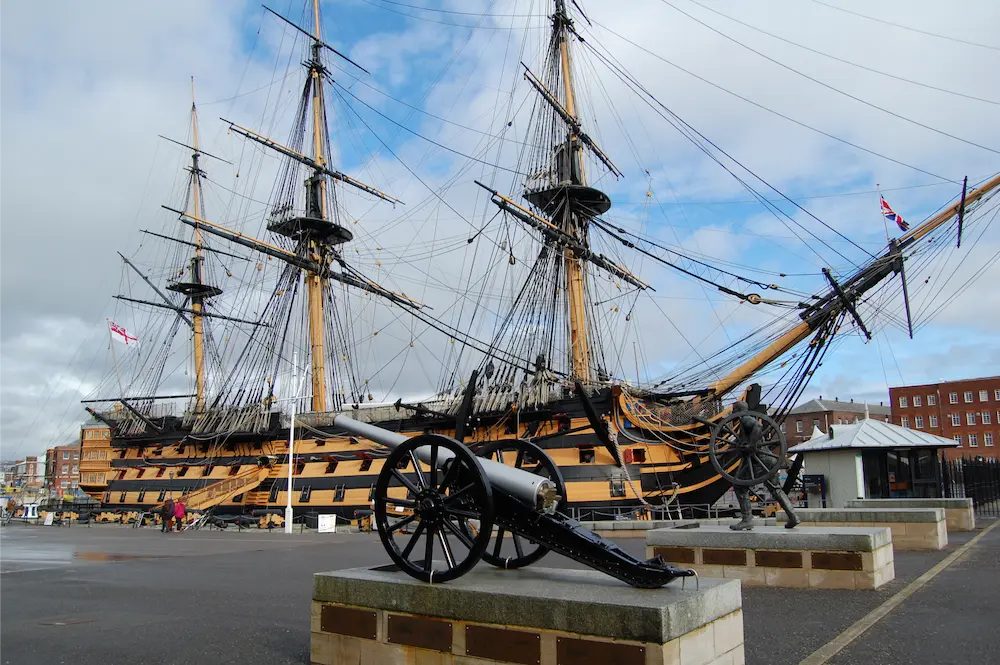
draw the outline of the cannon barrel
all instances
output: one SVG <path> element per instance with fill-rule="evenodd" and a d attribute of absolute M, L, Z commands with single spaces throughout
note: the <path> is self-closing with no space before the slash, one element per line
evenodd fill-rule
<path fill-rule="evenodd" d="M 546 512 L 552 512 L 561 497 L 556 496 L 556 485 L 547 478 L 491 460 L 479 458 L 479 462 L 491 485 L 529 503 L 533 506 Z M 368 423 L 364 423 L 338 413 L 334 418 L 333 424 L 353 434 L 364 438 L 386 447 L 393 449 L 410 439 L 406 436 Z M 449 450 L 438 450 L 438 467 L 443 465 L 454 456 Z M 423 462 L 430 464 L 429 454 L 422 451 L 417 454 Z"/>

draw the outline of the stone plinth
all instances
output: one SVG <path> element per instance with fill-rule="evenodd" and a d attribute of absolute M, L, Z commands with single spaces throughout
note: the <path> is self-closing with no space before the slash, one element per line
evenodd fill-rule
<path fill-rule="evenodd" d="M 633 665 L 743 665 L 744 659 L 740 584 L 734 580 L 713 580 L 688 578 L 683 589 L 679 578 L 663 589 L 638 590 L 596 571 L 559 570 L 533 567 L 507 571 L 481 564 L 471 572 L 446 584 L 425 584 L 389 567 L 361 568 L 315 574 L 311 620 L 311 662 L 315 665 L 484 665 L 488 663 L 521 663 L 525 665 L 583 665 L 590 663 Z"/>
<path fill-rule="evenodd" d="M 975 530 L 975 516 L 972 498 L 898 498 L 896 499 L 866 499 L 850 500 L 845 503 L 845 508 L 883 509 L 904 508 L 944 508 L 947 532 L 970 531 Z"/>
<path fill-rule="evenodd" d="M 735 518 L 700 518 L 696 519 L 668 520 L 619 520 L 597 521 L 585 521 L 580 524 L 605 538 L 645 538 L 647 531 L 656 529 L 680 527 L 692 527 L 696 525 L 710 525 L 729 524 L 739 521 Z M 776 518 L 754 518 L 754 526 L 776 526 Z"/>
<path fill-rule="evenodd" d="M 948 542 L 944 510 L 940 508 L 846 508 L 842 509 L 796 509 L 796 513 L 801 521 L 801 526 L 822 527 L 845 526 L 865 526 L 888 527 L 892 532 L 893 547 L 899 551 L 916 550 L 939 550 L 944 548 Z M 786 522 L 787 517 L 784 511 L 779 511 L 776 516 L 779 524 Z"/>
<path fill-rule="evenodd" d="M 734 531 L 722 525 L 687 529 L 663 529 L 647 532 L 647 556 L 660 556 L 677 566 L 694 568 L 703 577 L 740 579 L 747 586 L 818 588 L 874 589 L 894 579 L 893 537 L 886 527 L 835 527 L 813 528 L 800 526 L 790 530 L 782 527 L 758 527 L 750 531 Z"/>

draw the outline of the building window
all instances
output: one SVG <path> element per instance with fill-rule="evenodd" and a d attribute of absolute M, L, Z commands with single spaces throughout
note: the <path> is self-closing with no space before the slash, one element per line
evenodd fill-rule
<path fill-rule="evenodd" d="M 994 398 L 996 401 L 1000 401 L 1000 389 L 995 389 L 994 394 Z"/>
<path fill-rule="evenodd" d="M 908 406 L 908 398 L 905 396 L 900 396 L 899 399 L 899 404 L 900 408 L 907 408 Z"/>
<path fill-rule="evenodd" d="M 938 426 L 938 419 L 937 415 L 931 414 L 929 417 L 929 426 L 932 428 L 937 428 Z"/>
<path fill-rule="evenodd" d="M 817 419 L 813 419 L 814 432 L 817 428 L 818 429 L 819 424 L 819 420 Z"/>
<path fill-rule="evenodd" d="M 69 453 L 68 451 L 64 451 L 62 454 L 62 459 L 65 460 L 69 460 Z"/>
<path fill-rule="evenodd" d="M 79 459 L 79 453 L 74 453 L 73 458 L 76 461 L 80 460 Z M 985 401 L 984 399 L 983 401 Z"/>
<path fill-rule="evenodd" d="M 919 415 L 915 416 L 915 427 L 918 429 L 923 429 L 924 425 L 924 421 L 923 416 Z"/>
<path fill-rule="evenodd" d="M 802 433 L 803 431 L 803 424 L 801 420 L 797 420 L 799 421 L 796 421 L 796 432 L 798 433 Z"/>
<path fill-rule="evenodd" d="M 978 447 L 978 439 L 977 434 L 973 433 L 968 434 L 969 447 Z"/>
<path fill-rule="evenodd" d="M 982 425 L 987 425 L 991 424 L 991 413 L 988 411 L 981 412 Z"/>
<path fill-rule="evenodd" d="M 961 425 L 960 414 L 953 413 L 950 414 L 951 418 L 951 424 L 953 427 L 957 427 Z"/>
<path fill-rule="evenodd" d="M 928 395 L 927 398 L 927 402 L 928 406 L 935 406 L 936 404 L 936 395 Z"/>
<path fill-rule="evenodd" d="M 73 465 L 71 473 L 75 475 L 76 474 L 77 474 L 79 469 L 78 465 Z"/>
<path fill-rule="evenodd" d="M 971 391 L 965 391 L 964 394 L 964 399 L 965 403 L 972 403 L 973 401 L 973 392 Z"/>
<path fill-rule="evenodd" d="M 61 474 L 65 474 L 64 475 L 68 473 L 69 466 L 67 465 L 62 465 L 61 468 Z"/>
<path fill-rule="evenodd" d="M 61 482 L 61 488 L 65 489 L 66 488 L 68 487 L 70 481 L 64 480 L 62 481 Z"/>
<path fill-rule="evenodd" d="M 951 392 L 949 395 L 949 402 L 952 404 L 957 404 L 958 402 L 958 393 L 956 392 Z"/>
<path fill-rule="evenodd" d="M 988 391 L 986 390 L 980 390 L 979 393 L 979 401 L 984 402 L 988 401 Z"/>
<path fill-rule="evenodd" d="M 918 395 L 913 397 L 913 403 L 914 407 L 918 407 L 922 406 L 922 400 L 921 396 Z"/>
<path fill-rule="evenodd" d="M 780 430 L 782 433 L 786 433 L 787 431 L 786 423 L 784 422 L 783 421 L 780 425 Z"/>
<path fill-rule="evenodd" d="M 905 428 L 909 428 L 909 418 L 906 416 L 901 416 L 900 419 L 900 425 Z"/>
<path fill-rule="evenodd" d="M 961 434 L 957 434 L 953 436 L 954 441 L 956 441 L 961 447 L 962 443 L 962 436 Z"/>
<path fill-rule="evenodd" d="M 973 426 L 976 425 L 976 416 L 975 412 L 966 412 L 966 419 L 967 425 Z"/>
<path fill-rule="evenodd" d="M 984 433 L 984 442 L 985 446 L 990 447 L 994 446 L 993 436 L 993 432 Z"/>

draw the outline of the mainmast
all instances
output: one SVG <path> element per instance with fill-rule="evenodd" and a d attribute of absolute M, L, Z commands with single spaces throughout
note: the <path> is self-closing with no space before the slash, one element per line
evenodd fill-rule
<path fill-rule="evenodd" d="M 326 182 L 322 170 L 328 163 L 323 151 L 323 140 L 322 131 L 325 127 L 325 117 L 323 86 L 323 75 L 325 71 L 320 58 L 322 46 L 319 7 L 319 0 L 313 0 L 314 28 L 311 60 L 308 64 L 312 88 L 312 116 L 313 160 L 317 166 L 312 177 L 307 181 L 306 216 L 325 221 L 328 215 L 326 199 Z M 325 364 L 324 308 L 324 280 L 316 272 L 309 272 L 306 277 L 307 283 L 312 385 L 312 411 L 323 412 L 327 411 Z M 321 265 L 326 265 L 326 246 L 310 236 L 308 240 L 308 257 Z"/>
<path fill-rule="evenodd" d="M 193 350 L 195 375 L 196 399 L 194 413 L 204 412 L 206 387 L 205 364 L 204 304 L 207 299 L 220 295 L 223 290 L 204 283 L 203 265 L 204 259 L 201 233 L 199 228 L 195 227 L 193 244 L 195 249 L 190 264 L 188 281 L 176 281 L 167 286 L 168 290 L 182 293 L 191 300 L 191 325 L 193 337 Z M 189 168 L 190 178 L 189 182 L 193 215 L 198 218 L 202 217 L 201 178 L 204 174 L 199 165 L 200 152 L 197 113 L 194 91 L 193 76 L 191 82 L 191 97 L 192 162 Z"/>

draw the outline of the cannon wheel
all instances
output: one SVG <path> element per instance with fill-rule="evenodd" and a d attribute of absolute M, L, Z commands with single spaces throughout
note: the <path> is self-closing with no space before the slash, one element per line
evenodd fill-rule
<path fill-rule="evenodd" d="M 520 439 L 495 441 L 482 447 L 477 453 L 481 457 L 508 464 L 513 460 L 513 466 L 549 479 L 555 483 L 558 495 L 562 497 L 556 509 L 562 510 L 566 502 L 566 486 L 559 468 L 543 449 L 536 444 Z M 546 547 L 525 539 L 512 532 L 508 549 L 514 549 L 507 557 L 503 554 L 505 529 L 498 526 L 495 540 L 481 557 L 489 563 L 500 568 L 517 568 L 529 565 L 539 560 L 549 551 Z"/>
<path fill-rule="evenodd" d="M 375 486 L 374 499 L 376 524 L 382 542 L 391 559 L 406 573 L 425 582 L 444 582 L 457 578 L 470 570 L 480 559 L 488 544 L 493 524 L 494 510 L 491 486 L 475 455 L 455 439 L 435 434 L 425 434 L 408 440 L 394 449 L 386 459 Z M 455 456 L 439 469 L 436 461 L 444 449 Z M 418 452 L 432 461 L 427 471 L 420 466 Z M 477 533 L 467 527 L 470 521 L 480 523 Z M 442 561 L 435 562 L 435 545 Z M 400 533 L 405 527 L 411 527 L 412 533 Z"/>
<path fill-rule="evenodd" d="M 753 411 L 734 411 L 716 424 L 709 443 L 709 458 L 715 470 L 735 487 L 750 487 L 764 483 L 774 478 L 785 463 L 787 452 L 787 442 L 777 423 L 766 414 Z M 738 461 L 738 465 L 732 472 L 728 471 Z"/>

